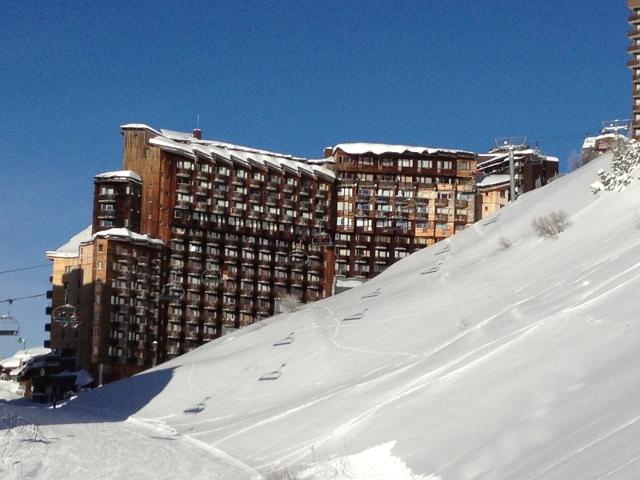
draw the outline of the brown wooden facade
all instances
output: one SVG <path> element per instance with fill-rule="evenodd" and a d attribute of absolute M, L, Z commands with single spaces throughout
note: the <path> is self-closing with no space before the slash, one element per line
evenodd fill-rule
<path fill-rule="evenodd" d="M 630 29 L 628 33 L 630 44 L 628 47 L 628 52 L 631 57 L 627 64 L 632 73 L 632 111 L 631 134 L 632 138 L 640 139 L 640 0 L 628 0 L 627 4 L 631 12 L 628 18 Z"/>
<path fill-rule="evenodd" d="M 163 360 L 184 353 L 233 329 L 239 328 L 277 313 L 279 301 L 288 296 L 303 302 L 313 301 L 331 294 L 333 274 L 333 251 L 332 247 L 335 193 L 333 172 L 321 167 L 311 166 L 293 157 L 201 140 L 194 136 L 163 134 L 144 126 L 124 126 L 123 133 L 125 141 L 124 168 L 137 171 L 143 179 L 142 232 L 157 236 L 167 245 L 163 272 L 159 359 Z"/>
<path fill-rule="evenodd" d="M 337 277 L 370 279 L 396 261 L 419 249 L 450 236 L 474 222 L 474 179 L 476 165 L 475 154 L 469 152 L 409 147 L 405 148 L 391 145 L 342 144 L 325 151 L 325 155 L 331 156 L 338 180 L 336 205 L 335 268 Z"/>

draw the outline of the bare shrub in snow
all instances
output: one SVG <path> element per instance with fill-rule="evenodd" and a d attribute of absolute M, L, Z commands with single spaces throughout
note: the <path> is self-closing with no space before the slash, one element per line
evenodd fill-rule
<path fill-rule="evenodd" d="M 555 211 L 545 216 L 533 218 L 532 225 L 537 236 L 543 238 L 548 238 L 555 239 L 559 234 L 570 226 L 570 222 L 567 215 L 564 211 Z"/>
<path fill-rule="evenodd" d="M 275 471 L 267 473 L 263 476 L 264 480 L 297 480 L 298 476 L 294 469 L 286 468 Z"/>
<path fill-rule="evenodd" d="M 301 307 L 302 303 L 298 296 L 292 294 L 288 294 L 281 297 L 278 301 L 279 305 L 279 309 L 278 313 L 291 313 L 296 311 Z"/>
<path fill-rule="evenodd" d="M 505 237 L 501 237 L 498 241 L 498 250 L 505 250 L 511 247 L 512 245 L 512 241 Z"/>

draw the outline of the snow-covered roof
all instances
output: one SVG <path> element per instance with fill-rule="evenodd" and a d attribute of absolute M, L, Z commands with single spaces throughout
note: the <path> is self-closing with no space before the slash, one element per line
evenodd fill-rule
<path fill-rule="evenodd" d="M 36 356 L 49 354 L 52 350 L 50 348 L 40 347 L 34 347 L 23 350 L 19 350 L 15 352 L 13 356 L 7 358 L 0 361 L 0 367 L 7 369 L 14 369 L 19 367 L 23 363 L 27 361 L 27 360 Z"/>
<path fill-rule="evenodd" d="M 119 171 L 106 172 L 95 175 L 94 179 L 124 179 L 128 180 L 131 179 L 142 183 L 142 178 L 135 172 L 131 170 L 123 170 Z"/>
<path fill-rule="evenodd" d="M 129 129 L 141 129 L 150 131 L 157 134 L 161 134 L 159 131 L 150 126 L 146 124 L 138 123 L 128 123 L 130 124 L 125 124 L 120 126 L 121 131 L 122 130 Z"/>
<path fill-rule="evenodd" d="M 483 178 L 477 185 L 478 188 L 495 186 L 501 184 L 510 182 L 510 175 L 497 174 L 495 175 L 489 175 Z"/>
<path fill-rule="evenodd" d="M 350 155 L 361 155 L 369 153 L 377 155 L 392 154 L 403 154 L 407 153 L 422 154 L 449 153 L 460 153 L 473 155 L 473 152 L 461 150 L 448 149 L 419 146 L 396 145 L 371 143 L 342 143 L 331 148 L 335 156 L 336 151 L 340 150 Z"/>
<path fill-rule="evenodd" d="M 299 175 L 303 173 L 313 176 L 321 175 L 331 179 L 335 178 L 335 173 L 331 170 L 319 165 L 319 160 L 308 161 L 305 159 L 277 153 L 208 140 L 199 140 L 187 134 L 181 135 L 177 132 L 162 130 L 163 135 L 150 139 L 150 143 L 164 150 L 186 156 L 190 158 L 205 157 L 212 159 L 219 158 L 229 162 L 238 163 L 247 167 L 253 164 L 264 168 L 269 167 L 281 170 L 288 169 Z"/>
<path fill-rule="evenodd" d="M 69 258 L 78 257 L 80 244 L 91 239 L 92 226 L 90 225 L 72 237 L 64 244 L 54 251 L 47 251 L 45 255 L 49 258 Z"/>
<path fill-rule="evenodd" d="M 488 153 L 478 155 L 477 167 L 481 169 L 504 162 L 508 162 L 509 154 L 502 149 L 496 149 Z M 543 157 L 546 161 L 555 163 L 559 162 L 559 158 L 552 156 L 546 156 L 535 150 L 527 148 L 525 149 L 514 149 L 514 158 L 516 161 L 521 160 L 527 156 L 533 155 L 537 158 Z"/>
<path fill-rule="evenodd" d="M 121 238 L 136 242 L 145 242 L 154 245 L 162 245 L 164 244 L 162 240 L 153 238 L 148 235 L 134 232 L 126 228 L 113 228 L 97 232 L 90 239 L 103 238 Z"/>
<path fill-rule="evenodd" d="M 585 150 L 594 149 L 597 147 L 597 143 L 602 140 L 611 140 L 613 141 L 619 139 L 619 138 L 626 139 L 626 137 L 620 134 L 614 133 L 605 133 L 595 136 L 586 137 L 583 143 L 582 149 Z"/>

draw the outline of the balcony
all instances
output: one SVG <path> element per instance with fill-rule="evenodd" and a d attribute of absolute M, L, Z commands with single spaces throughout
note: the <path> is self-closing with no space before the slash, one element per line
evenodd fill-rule
<path fill-rule="evenodd" d="M 466 200 L 456 200 L 455 203 L 455 207 L 458 208 L 467 208 L 468 206 L 468 201 Z"/>
<path fill-rule="evenodd" d="M 250 194 L 248 197 L 249 202 L 252 203 L 258 204 L 262 202 L 262 200 L 261 195 L 257 194 Z"/>
<path fill-rule="evenodd" d="M 289 184 L 285 184 L 282 186 L 282 190 L 283 192 L 292 193 L 295 191 L 295 185 Z"/>
<path fill-rule="evenodd" d="M 627 62 L 627 67 L 631 68 L 638 67 L 640 64 L 640 60 L 636 58 L 635 58 L 633 59 L 632 59 Z"/>
<path fill-rule="evenodd" d="M 447 199 L 436 199 L 435 202 L 435 206 L 438 207 L 445 207 L 449 205 L 449 200 Z"/>
<path fill-rule="evenodd" d="M 628 23 L 633 24 L 639 24 L 640 22 L 640 14 L 637 13 L 633 13 L 628 16 Z"/>
<path fill-rule="evenodd" d="M 108 193 L 110 194 L 104 193 L 106 194 L 98 194 L 97 198 L 99 202 L 115 202 L 117 199 L 117 194 L 113 193 Z"/>
<path fill-rule="evenodd" d="M 627 47 L 627 51 L 630 53 L 640 52 L 640 44 L 633 42 L 632 44 Z"/>
<path fill-rule="evenodd" d="M 276 182 L 267 182 L 266 187 L 267 190 L 272 191 L 279 191 L 280 189 L 280 184 Z"/>

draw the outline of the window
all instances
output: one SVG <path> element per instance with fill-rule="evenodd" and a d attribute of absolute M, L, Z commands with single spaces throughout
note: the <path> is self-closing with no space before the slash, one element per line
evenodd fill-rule
<path fill-rule="evenodd" d="M 99 271 L 103 270 L 102 269 L 103 262 L 102 261 L 98 261 L 96 267 L 97 270 Z"/>
<path fill-rule="evenodd" d="M 353 223 L 353 219 L 349 217 L 338 217 L 337 219 L 337 223 L 338 227 L 347 228 L 347 227 L 351 227 Z"/>
<path fill-rule="evenodd" d="M 452 161 L 448 160 L 444 161 L 441 161 L 440 164 L 440 168 L 443 169 L 451 169 L 453 168 L 453 164 Z"/>
<path fill-rule="evenodd" d="M 398 167 L 399 169 L 406 168 L 411 168 L 413 163 L 411 159 L 399 159 L 398 162 Z"/>
<path fill-rule="evenodd" d="M 417 161 L 418 165 L 418 168 L 429 169 L 433 168 L 433 161 L 431 160 L 419 160 Z"/>

